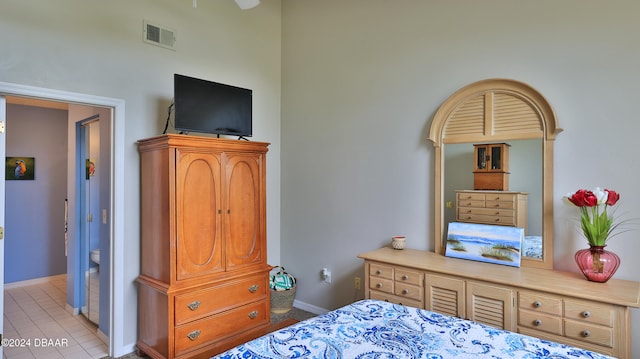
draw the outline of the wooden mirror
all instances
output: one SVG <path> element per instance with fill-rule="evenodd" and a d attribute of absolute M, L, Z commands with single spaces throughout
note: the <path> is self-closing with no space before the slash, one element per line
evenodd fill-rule
<path fill-rule="evenodd" d="M 445 173 L 452 164 L 445 161 L 445 144 L 458 145 L 464 144 L 468 146 L 472 158 L 474 151 L 473 144 L 506 143 L 534 143 L 538 140 L 540 150 L 530 156 L 540 156 L 540 160 L 531 159 L 533 171 L 540 176 L 541 189 L 530 188 L 530 192 L 539 194 L 532 197 L 528 207 L 533 209 L 540 220 L 541 247 L 539 255 L 534 257 L 522 256 L 521 266 L 553 269 L 553 146 L 556 136 L 563 130 L 558 127 L 555 114 L 551 106 L 541 94 L 527 84 L 509 79 L 489 79 L 473 83 L 464 87 L 453 94 L 443 103 L 434 116 L 428 138 L 433 142 L 435 151 L 435 224 L 435 252 L 444 255 L 448 223 L 445 219 L 445 209 L 451 209 L 452 204 L 447 190 Z M 459 188 L 463 190 L 472 190 L 472 188 Z M 473 175 L 470 167 L 468 175 Z M 512 186 L 517 187 L 517 183 L 512 182 Z"/>

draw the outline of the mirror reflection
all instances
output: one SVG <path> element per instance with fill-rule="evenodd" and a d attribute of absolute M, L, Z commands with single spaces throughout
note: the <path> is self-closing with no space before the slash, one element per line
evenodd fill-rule
<path fill-rule="evenodd" d="M 510 192 L 524 192 L 527 198 L 526 211 L 525 241 L 523 245 L 522 256 L 532 259 L 542 259 L 543 214 L 543 143 L 542 139 L 504 140 L 509 145 L 508 164 L 508 184 L 504 190 Z M 474 168 L 481 168 L 483 164 L 475 164 L 474 143 L 457 143 L 455 144 L 446 144 L 443 149 L 444 157 L 443 168 L 444 172 L 443 195 L 443 200 L 445 204 L 443 214 L 445 227 L 451 222 L 456 221 L 456 191 L 467 190 L 474 190 Z"/>

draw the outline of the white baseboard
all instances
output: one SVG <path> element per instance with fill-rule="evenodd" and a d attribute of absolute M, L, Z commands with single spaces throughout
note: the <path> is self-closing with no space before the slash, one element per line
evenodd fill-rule
<path fill-rule="evenodd" d="M 99 328 L 98 327 L 96 334 L 99 339 L 105 344 L 108 346 L 109 344 L 109 339 L 107 335 Z"/>
<path fill-rule="evenodd" d="M 294 307 L 298 308 L 317 315 L 323 314 L 329 311 L 329 310 L 303 302 L 300 301 L 296 299 L 293 304 Z"/>
<path fill-rule="evenodd" d="M 58 275 L 50 276 L 21 281 L 9 283 L 4 283 L 4 289 L 10 289 L 39 284 L 42 284 L 50 282 L 56 279 L 62 278 L 66 278 L 66 274 L 60 274 Z"/>
<path fill-rule="evenodd" d="M 70 313 L 71 315 L 75 316 L 80 314 L 80 312 L 79 308 L 75 308 L 70 305 L 67 303 L 66 302 L 65 308 L 66 312 Z"/>

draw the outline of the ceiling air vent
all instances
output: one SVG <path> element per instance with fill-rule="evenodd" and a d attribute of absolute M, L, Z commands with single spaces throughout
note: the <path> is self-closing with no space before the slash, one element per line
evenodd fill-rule
<path fill-rule="evenodd" d="M 145 20 L 143 24 L 144 24 L 143 35 L 143 40 L 148 43 L 166 48 L 168 49 L 175 50 L 174 46 L 175 40 L 175 31 L 157 24 L 153 24 Z"/>

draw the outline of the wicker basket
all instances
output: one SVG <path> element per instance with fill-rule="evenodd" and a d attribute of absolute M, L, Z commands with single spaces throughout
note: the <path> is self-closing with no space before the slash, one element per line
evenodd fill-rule
<path fill-rule="evenodd" d="M 292 309 L 296 291 L 297 286 L 293 286 L 293 287 L 287 290 L 278 291 L 274 290 L 271 290 L 271 298 L 270 302 L 271 306 L 271 312 L 275 314 L 283 314 L 288 312 Z"/>

